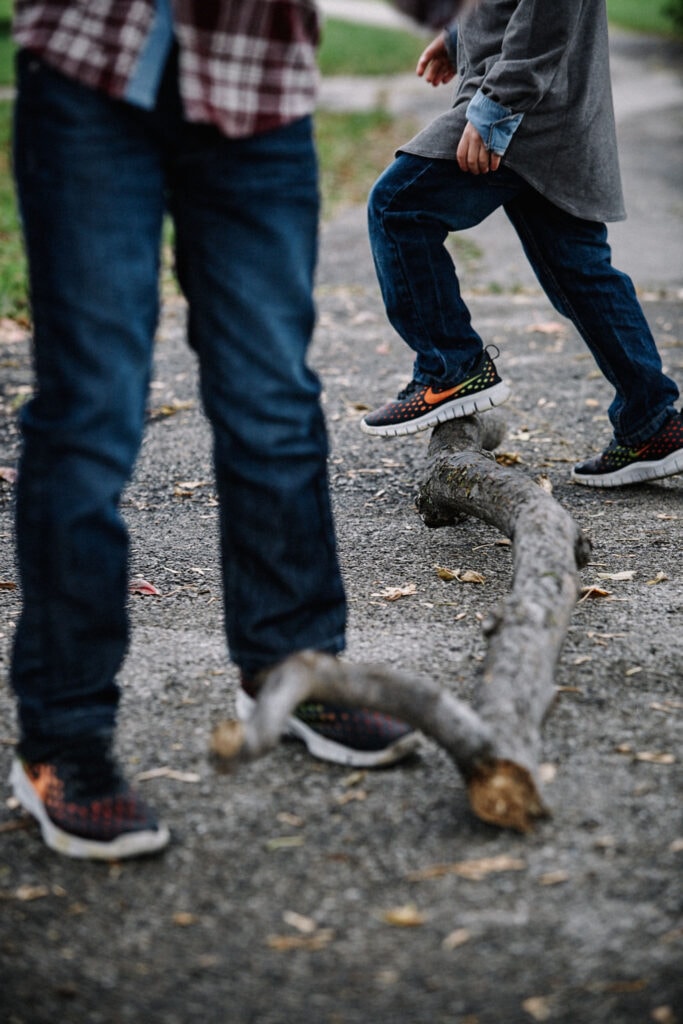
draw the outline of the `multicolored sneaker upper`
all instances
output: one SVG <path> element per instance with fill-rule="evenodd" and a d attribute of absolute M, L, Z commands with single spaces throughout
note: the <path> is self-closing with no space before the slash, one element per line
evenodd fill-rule
<path fill-rule="evenodd" d="M 408 725 L 382 713 L 363 709 L 349 708 L 328 703 L 310 701 L 298 705 L 295 714 L 300 721 L 323 737 L 336 743 L 359 751 L 375 751 L 382 750 L 408 735 L 413 731 Z"/>
<path fill-rule="evenodd" d="M 503 403 L 509 396 L 509 389 L 499 376 L 492 358 L 485 352 L 479 367 L 473 375 L 458 383 L 441 387 L 421 383 L 415 380 L 399 393 L 396 399 L 367 414 L 361 421 L 361 428 L 365 433 L 395 436 L 413 433 L 449 419 L 473 414 Z"/>
<path fill-rule="evenodd" d="M 666 477 L 683 471 L 683 416 L 679 414 L 669 418 L 664 427 L 646 443 L 638 447 L 631 447 L 620 444 L 615 440 L 598 456 L 576 466 L 572 474 L 575 481 L 596 486 L 617 486 Z"/>

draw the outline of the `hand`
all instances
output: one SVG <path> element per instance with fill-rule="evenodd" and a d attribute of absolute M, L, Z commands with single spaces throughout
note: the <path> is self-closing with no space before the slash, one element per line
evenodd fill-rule
<path fill-rule="evenodd" d="M 435 87 L 441 84 L 446 84 L 454 78 L 456 70 L 452 64 L 446 48 L 445 37 L 443 32 L 428 45 L 419 58 L 416 70 L 417 75 Z"/>
<path fill-rule="evenodd" d="M 456 154 L 457 163 L 462 171 L 477 174 L 484 174 L 498 169 L 501 161 L 501 156 L 487 149 L 482 138 L 475 126 L 468 122 L 460 140 Z"/>

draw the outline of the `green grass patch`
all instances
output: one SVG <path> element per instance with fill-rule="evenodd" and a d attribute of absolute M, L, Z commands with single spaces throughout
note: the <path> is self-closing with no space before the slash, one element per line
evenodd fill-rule
<path fill-rule="evenodd" d="M 318 111 L 315 120 L 320 169 L 323 216 L 329 217 L 345 206 L 365 203 L 370 188 L 378 176 L 391 161 L 396 148 L 414 135 L 417 125 L 408 119 L 396 119 L 382 109 L 368 112 L 341 113 Z"/>
<path fill-rule="evenodd" d="M 667 5 L 667 0 L 607 0 L 608 15 L 612 24 L 635 31 L 672 36 L 676 34 L 672 20 L 665 12 Z"/>
<path fill-rule="evenodd" d="M 321 47 L 319 53 L 319 66 L 324 75 L 382 75 L 413 71 L 428 41 L 428 37 L 407 31 L 352 23 L 340 20 L 330 19 L 324 21 Z"/>
<path fill-rule="evenodd" d="M 28 310 L 25 261 L 17 213 L 14 189 L 10 168 L 11 106 L 10 102 L 0 102 L 0 316 L 26 317 Z"/>

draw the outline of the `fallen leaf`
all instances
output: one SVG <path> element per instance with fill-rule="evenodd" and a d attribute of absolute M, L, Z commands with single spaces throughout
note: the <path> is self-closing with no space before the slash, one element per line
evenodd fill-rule
<path fill-rule="evenodd" d="M 297 815 L 287 812 L 281 812 L 276 815 L 278 821 L 282 824 L 294 827 L 303 827 L 305 823 L 304 819 Z"/>
<path fill-rule="evenodd" d="M 637 761 L 656 764 L 669 765 L 676 763 L 676 759 L 674 755 L 669 753 L 659 752 L 642 751 L 635 754 L 634 759 Z"/>
<path fill-rule="evenodd" d="M 18 887 L 14 893 L 15 898 L 23 902 L 29 902 L 38 899 L 44 898 L 50 895 L 50 889 L 44 885 L 30 885 L 26 884 Z"/>
<path fill-rule="evenodd" d="M 178 771 L 166 766 L 162 766 L 157 768 L 151 769 L 138 774 L 136 777 L 136 782 L 140 782 L 147 781 L 158 778 L 168 778 L 172 780 L 187 783 L 200 783 L 201 777 L 198 773 Z"/>
<path fill-rule="evenodd" d="M 476 571 L 470 570 L 466 570 L 456 577 L 459 582 L 483 584 L 485 583 L 485 577 Z"/>
<path fill-rule="evenodd" d="M 135 577 L 129 583 L 129 593 L 144 596 L 161 596 L 161 592 L 152 584 L 148 581 L 140 577 Z"/>
<path fill-rule="evenodd" d="M 197 915 L 190 912 L 180 911 L 174 913 L 172 917 L 173 924 L 180 927 L 188 927 L 197 923 L 198 923 L 199 919 Z"/>
<path fill-rule="evenodd" d="M 614 573 L 597 573 L 597 579 L 615 581 L 628 581 L 633 579 L 635 575 L 635 570 L 626 570 Z"/>
<path fill-rule="evenodd" d="M 349 803 L 359 801 L 365 801 L 367 798 L 367 792 L 361 789 L 354 789 L 335 797 L 335 801 L 339 806 L 343 806 Z"/>
<path fill-rule="evenodd" d="M 380 597 L 387 601 L 392 602 L 398 600 L 403 597 L 414 595 L 417 591 L 417 584 L 408 584 L 402 587 L 389 587 L 380 592 L 374 593 L 370 596 L 376 597 Z"/>
<path fill-rule="evenodd" d="M 436 565 L 435 568 L 437 576 L 441 579 L 448 582 L 455 580 L 457 577 L 458 570 L 452 570 L 443 566 Z"/>
<path fill-rule="evenodd" d="M 283 921 L 295 929 L 302 934 L 311 935 L 317 930 L 317 924 L 312 918 L 305 916 L 294 911 L 285 911 L 283 914 Z"/>
<path fill-rule="evenodd" d="M 543 996 L 536 997 L 531 997 L 523 1001 L 522 1007 L 535 1021 L 542 1022 L 549 1020 L 551 1016 L 550 998 Z"/>
<path fill-rule="evenodd" d="M 547 872 L 541 875 L 538 880 L 540 885 L 545 886 L 551 886 L 565 883 L 570 880 L 570 875 L 567 871 L 558 870 L 553 872 Z"/>
<path fill-rule="evenodd" d="M 15 582 L 7 580 L 0 580 L 0 590 L 13 591 L 17 589 L 17 585 Z"/>
<path fill-rule="evenodd" d="M 177 401 L 164 404 L 151 409 L 148 416 L 152 420 L 156 420 L 170 417 L 181 411 L 192 409 L 195 405 L 194 401 Z"/>
<path fill-rule="evenodd" d="M 552 483 L 550 479 L 547 475 L 543 474 L 536 478 L 536 482 L 539 487 L 546 493 L 552 495 L 553 491 Z"/>
<path fill-rule="evenodd" d="M 411 903 L 402 906 L 391 908 L 383 912 L 381 916 L 386 923 L 396 927 L 418 927 L 424 924 L 427 919 L 425 914 L 419 911 L 415 904 Z"/>
<path fill-rule="evenodd" d="M 581 596 L 578 603 L 580 603 L 588 599 L 605 598 L 611 596 L 611 592 L 599 587 L 596 585 L 592 585 L 581 588 Z"/>
<path fill-rule="evenodd" d="M 660 571 L 656 573 L 655 577 L 647 581 L 646 585 L 651 586 L 656 585 L 664 581 L 668 581 L 669 578 L 664 572 Z"/>
<path fill-rule="evenodd" d="M 469 941 L 471 937 L 471 933 L 466 928 L 459 928 L 449 933 L 444 939 L 442 943 L 442 948 L 449 950 L 453 950 L 463 945 Z"/>
<path fill-rule="evenodd" d="M 332 929 L 321 929 L 310 935 L 269 935 L 266 940 L 267 945 L 272 949 L 281 952 L 299 950 L 316 951 L 324 948 L 334 939 L 334 933 Z"/>
<path fill-rule="evenodd" d="M 407 876 L 409 881 L 422 881 L 454 874 L 472 881 L 481 881 L 489 874 L 515 870 L 524 870 L 527 864 L 524 860 L 506 855 L 499 855 L 493 857 L 462 861 L 446 864 L 436 864 L 412 873 Z"/>
<path fill-rule="evenodd" d="M 657 1024 L 677 1024 L 673 1009 L 667 1005 L 663 1005 L 653 1009 L 651 1013 L 651 1020 Z"/>
<path fill-rule="evenodd" d="M 365 779 L 367 775 L 367 771 L 363 770 L 357 770 L 345 777 L 342 781 L 342 786 L 346 788 L 352 787 L 357 785 Z"/>
<path fill-rule="evenodd" d="M 504 466 L 510 466 L 522 463 L 522 459 L 518 452 L 497 451 L 495 454 L 495 462 Z"/>
<path fill-rule="evenodd" d="M 0 466 L 0 480 L 1 480 L 7 483 L 14 484 L 17 479 L 17 470 L 11 467 L 4 466 Z"/>

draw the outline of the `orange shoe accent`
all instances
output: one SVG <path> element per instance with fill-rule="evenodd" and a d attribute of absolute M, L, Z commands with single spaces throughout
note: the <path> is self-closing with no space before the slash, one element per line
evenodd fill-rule
<path fill-rule="evenodd" d="M 54 792 L 55 787 L 61 787 L 61 783 L 56 774 L 54 767 L 48 764 L 35 764 L 30 766 L 25 766 L 25 771 L 33 787 L 43 803 L 47 803 L 49 794 L 51 790 Z"/>
<path fill-rule="evenodd" d="M 431 386 L 427 388 L 422 397 L 424 402 L 430 405 L 434 405 L 458 393 L 470 381 L 464 381 L 450 388 L 444 389 L 435 393 Z"/>

